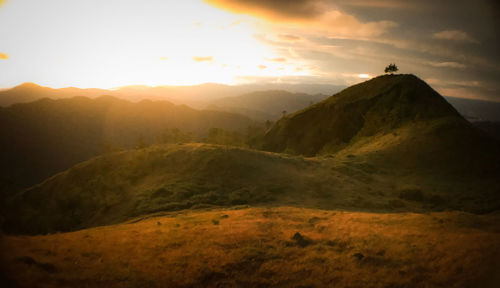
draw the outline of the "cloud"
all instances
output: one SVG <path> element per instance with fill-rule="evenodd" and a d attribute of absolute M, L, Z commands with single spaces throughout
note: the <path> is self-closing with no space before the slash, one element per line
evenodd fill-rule
<path fill-rule="evenodd" d="M 414 9 L 423 4 L 410 1 L 392 0 L 337 0 L 336 3 L 343 6 L 349 6 L 367 8 L 374 8 L 395 9 Z"/>
<path fill-rule="evenodd" d="M 236 13 L 251 15 L 258 18 L 264 19 L 272 23 L 279 24 L 303 31 L 307 31 L 320 34 L 326 33 L 330 36 L 336 36 L 358 38 L 376 37 L 382 35 L 391 28 L 398 26 L 397 22 L 384 20 L 380 21 L 363 22 L 351 15 L 339 10 L 332 2 L 316 0 L 297 0 L 293 1 L 287 0 L 270 1 L 266 0 L 205 0 L 208 4 Z M 295 35 L 287 34 L 282 34 L 287 41 L 294 40 Z"/>
<path fill-rule="evenodd" d="M 278 62 L 282 63 L 287 61 L 287 59 L 286 58 L 278 57 L 276 58 L 265 58 L 266 61 L 274 62 Z"/>
<path fill-rule="evenodd" d="M 355 38 L 363 38 L 376 37 L 381 35 L 391 28 L 399 26 L 398 24 L 392 21 L 388 21 L 368 22 L 364 23 L 359 21 L 358 19 L 351 15 L 346 14 L 336 10 L 331 10 L 323 15 L 321 21 L 321 27 L 331 36 Z"/>
<path fill-rule="evenodd" d="M 467 67 L 466 65 L 461 63 L 455 62 L 429 62 L 428 64 L 434 67 L 443 68 L 454 68 L 463 69 Z"/>
<path fill-rule="evenodd" d="M 291 42 L 300 41 L 302 39 L 301 37 L 289 34 L 281 34 L 277 35 L 277 38 L 283 41 L 287 41 Z"/>
<path fill-rule="evenodd" d="M 0 53 L 0 60 L 4 59 L 8 59 L 9 57 L 10 56 L 4 53 Z M 0 3 L 1 5 L 1 1 Z"/>
<path fill-rule="evenodd" d="M 463 42 L 475 42 L 473 43 L 479 42 L 473 38 L 465 32 L 460 30 L 445 30 L 443 31 L 437 32 L 433 34 L 433 38 L 443 40 L 447 40 Z"/>
<path fill-rule="evenodd" d="M 253 16 L 284 20 L 285 19 L 293 19 L 297 20 L 314 18 L 322 13 L 321 5 L 321 1 L 317 0 L 296 0 L 292 1 L 288 0 L 275 0 L 271 1 L 265 0 L 205 0 L 205 2 L 211 5 L 237 13 L 253 15 Z"/>
<path fill-rule="evenodd" d="M 191 59 L 197 62 L 208 62 L 213 61 L 213 57 L 211 56 L 196 56 Z"/>

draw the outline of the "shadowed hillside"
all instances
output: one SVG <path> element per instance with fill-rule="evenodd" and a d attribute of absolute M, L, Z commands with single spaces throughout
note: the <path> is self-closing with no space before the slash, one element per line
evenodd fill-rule
<path fill-rule="evenodd" d="M 45 99 L 25 104 L 16 104 L 10 107 L 0 109 L 0 158 L 1 184 L 0 189 L 8 187 L 26 187 L 39 182 L 46 178 L 75 164 L 114 148 L 130 148 L 152 142 L 156 136 L 168 129 L 177 128 L 187 133 L 191 133 L 195 139 L 205 135 L 210 128 L 216 127 L 231 131 L 244 131 L 254 122 L 246 117 L 231 113 L 193 109 L 186 106 L 177 106 L 169 102 L 145 100 L 137 103 L 121 100 L 108 96 L 95 99 L 82 97 L 54 100 Z"/>
<path fill-rule="evenodd" d="M 481 174 L 488 173 L 493 174 L 497 172 L 499 167 L 500 151 L 499 143 L 462 118 L 448 102 L 424 82 L 413 75 L 385 75 L 348 88 L 319 103 L 280 119 L 265 135 L 263 149 L 271 151 L 307 155 L 329 154 L 336 153 L 336 157 L 360 157 L 378 165 L 405 168 L 424 167 L 428 169 L 444 169 L 449 172 L 456 171 Z"/>

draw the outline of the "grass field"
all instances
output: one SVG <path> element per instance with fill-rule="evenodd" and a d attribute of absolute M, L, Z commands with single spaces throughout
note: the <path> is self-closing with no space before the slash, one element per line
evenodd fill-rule
<path fill-rule="evenodd" d="M 500 214 L 475 215 L 463 212 L 401 213 L 387 213 L 383 214 L 284 207 L 276 208 L 256 208 L 243 207 L 236 209 L 201 211 L 182 211 L 159 214 L 117 225 L 98 227 L 74 232 L 33 236 L 2 236 L 0 242 L 2 270 L 5 284 L 23 287 L 300 287 L 491 287 L 499 281 L 500 257 Z"/>

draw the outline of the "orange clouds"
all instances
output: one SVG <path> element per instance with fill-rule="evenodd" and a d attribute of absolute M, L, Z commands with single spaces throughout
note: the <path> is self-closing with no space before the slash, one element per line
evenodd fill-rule
<path fill-rule="evenodd" d="M 7 59 L 10 57 L 8 55 L 4 53 L 0 53 L 0 60 L 3 59 Z M 1 5 L 1 1 L 0 3 Z"/>
<path fill-rule="evenodd" d="M 270 20 L 288 20 L 292 19 L 296 21 L 301 20 L 314 18 L 322 13 L 321 5 L 321 1 L 317 0 L 296 0 L 292 1 L 286 0 L 276 0 L 272 1 L 264 0 L 203 0 L 209 4 L 235 13 L 244 14 L 248 14 L 253 16 L 266 18 Z"/>
<path fill-rule="evenodd" d="M 300 41 L 302 38 L 298 36 L 287 34 L 281 34 L 277 35 L 277 38 L 283 41 L 287 41 L 291 42 Z"/>
<path fill-rule="evenodd" d="M 213 57 L 211 56 L 196 56 L 191 59 L 197 62 L 209 62 L 213 61 Z"/>
<path fill-rule="evenodd" d="M 332 37 L 367 38 L 380 36 L 386 32 L 391 28 L 397 26 L 397 23 L 390 21 L 362 22 L 352 15 L 342 12 L 338 8 L 327 1 L 311 0 L 298 0 L 294 1 L 284 0 L 275 1 L 259 0 L 204 0 L 209 4 L 234 13 L 245 14 L 266 20 L 274 24 L 288 26 L 288 28 L 297 28 L 301 31 L 294 31 L 298 34 L 311 31 Z M 301 39 L 301 37 L 289 34 L 279 34 L 278 38 L 285 41 L 293 42 Z M 294 24 L 301 24 L 299 27 Z"/>
<path fill-rule="evenodd" d="M 274 62 L 278 62 L 282 63 L 287 61 L 286 58 L 278 57 L 276 58 L 265 58 L 266 61 Z"/>

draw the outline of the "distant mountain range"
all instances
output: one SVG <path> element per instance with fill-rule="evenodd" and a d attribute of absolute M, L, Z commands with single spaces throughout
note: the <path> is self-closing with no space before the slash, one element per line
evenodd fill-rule
<path fill-rule="evenodd" d="M 472 122 L 481 121 L 500 122 L 500 102 L 495 102 L 489 101 L 468 99 L 451 97 L 445 97 L 448 102 L 454 106 L 457 111 L 461 114 L 468 120 Z"/>
<path fill-rule="evenodd" d="M 166 100 L 176 104 L 184 104 L 195 108 L 202 109 L 206 108 L 212 101 L 223 98 L 239 96 L 245 94 L 257 91 L 270 90 L 285 90 L 295 93 L 309 93 L 330 95 L 345 87 L 332 85 L 294 84 L 259 84 L 239 85 L 233 86 L 220 84 L 210 83 L 192 86 L 158 86 L 154 87 L 137 85 L 133 86 L 126 86 L 115 89 L 108 90 L 104 89 L 83 89 L 71 87 L 67 88 L 56 89 L 40 86 L 33 83 L 25 83 L 10 89 L 0 90 L 0 106 L 9 106 L 16 103 L 25 103 L 44 98 L 58 99 L 75 97 L 76 96 L 85 96 L 91 98 L 107 95 L 131 101 L 150 100 Z"/>
<path fill-rule="evenodd" d="M 306 107 L 327 98 L 329 96 L 322 94 L 317 94 L 313 95 L 302 93 L 293 93 L 282 90 L 270 90 L 268 91 L 262 91 L 254 92 L 235 97 L 228 97 L 215 100 L 211 102 L 207 107 L 214 110 L 228 111 L 242 114 L 257 120 L 262 121 L 270 120 L 273 121 L 278 119 L 287 113 L 291 113 Z"/>

